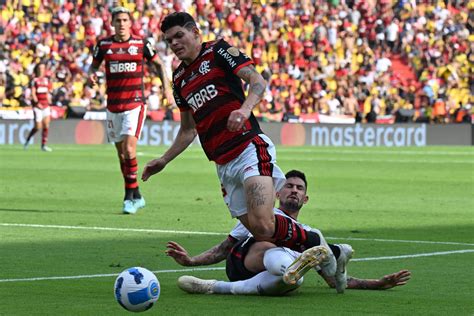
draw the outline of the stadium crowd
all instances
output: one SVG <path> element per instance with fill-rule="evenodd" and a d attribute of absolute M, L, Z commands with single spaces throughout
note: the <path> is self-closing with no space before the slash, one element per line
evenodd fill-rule
<path fill-rule="evenodd" d="M 118 3 L 132 9 L 134 21 L 133 32 L 150 39 L 166 64 L 169 76 L 178 62 L 162 39 L 159 27 L 164 16 L 173 11 L 186 11 L 192 14 L 199 23 L 204 41 L 222 37 L 252 57 L 258 69 L 270 83 L 263 102 L 254 110 L 256 115 L 264 120 L 284 121 L 306 116 L 323 115 L 335 117 L 351 117 L 361 122 L 413 122 L 470 122 L 474 93 L 474 2 L 457 0 L 440 1 L 418 0 L 305 0 L 301 1 L 281 0 L 244 1 L 240 0 L 200 0 L 194 1 L 150 0 L 124 1 L 14 0 L 1 6 L 0 35 L 0 107 L 13 109 L 31 105 L 31 83 L 35 66 L 40 62 L 46 62 L 49 76 L 53 81 L 53 105 L 98 112 L 105 108 L 105 82 L 93 88 L 87 84 L 86 75 L 92 59 L 91 51 L 98 38 L 113 34 L 109 9 Z M 157 76 L 145 85 L 150 110 L 166 110 L 170 119 L 177 109 L 174 105 L 163 102 L 158 92 L 161 83 Z"/>

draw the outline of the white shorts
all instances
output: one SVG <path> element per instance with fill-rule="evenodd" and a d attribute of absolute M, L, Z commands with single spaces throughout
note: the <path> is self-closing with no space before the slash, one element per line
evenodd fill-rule
<path fill-rule="evenodd" d="M 220 180 L 224 197 L 224 200 L 228 207 L 233 218 L 243 215 L 247 213 L 246 196 L 244 190 L 244 181 L 253 176 L 266 175 L 272 177 L 276 192 L 280 190 L 284 184 L 286 180 L 285 176 L 281 169 L 276 165 L 276 152 L 275 147 L 271 140 L 264 134 L 259 134 L 247 147 L 239 156 L 228 163 L 224 165 L 220 165 L 216 164 L 217 173 Z"/>
<path fill-rule="evenodd" d="M 44 118 L 48 117 L 51 115 L 51 111 L 49 106 L 43 109 L 35 107 L 33 107 L 34 121 L 37 122 L 42 122 Z"/>
<path fill-rule="evenodd" d="M 135 136 L 138 140 L 139 139 L 146 116 L 146 105 L 142 105 L 132 110 L 117 113 L 111 112 L 107 109 L 107 131 L 108 141 L 116 143 L 122 141 L 125 135 Z"/>

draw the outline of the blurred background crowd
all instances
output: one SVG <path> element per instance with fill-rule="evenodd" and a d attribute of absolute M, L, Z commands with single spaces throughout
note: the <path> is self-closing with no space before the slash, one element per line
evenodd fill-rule
<path fill-rule="evenodd" d="M 86 74 L 92 59 L 92 48 L 98 38 L 113 34 L 109 9 L 116 5 L 124 5 L 133 11 L 133 32 L 149 39 L 165 62 L 169 77 L 178 63 L 162 38 L 159 26 L 164 16 L 175 11 L 187 11 L 197 19 L 205 42 L 222 37 L 252 57 L 258 71 L 262 73 L 269 83 L 263 102 L 253 111 L 260 119 L 270 121 L 287 121 L 324 116 L 339 118 L 352 118 L 359 122 L 471 122 L 474 99 L 474 1 L 450 0 L 445 1 L 413 0 L 256 0 L 252 1 L 238 0 L 149 0 L 125 1 L 12 0 L 1 3 L 0 38 L 0 105 L 4 110 L 31 106 L 31 84 L 36 64 L 45 62 L 54 88 L 52 105 L 68 109 L 66 116 L 87 111 L 103 111 L 106 103 L 104 76 L 99 86 L 91 87 L 87 85 Z M 171 119 L 178 109 L 161 97 L 161 83 L 157 75 L 151 74 L 145 79 L 145 89 L 150 111 L 166 112 L 165 118 Z"/>

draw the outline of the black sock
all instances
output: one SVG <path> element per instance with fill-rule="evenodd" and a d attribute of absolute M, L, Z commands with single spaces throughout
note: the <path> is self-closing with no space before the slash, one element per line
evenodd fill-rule
<path fill-rule="evenodd" d="M 340 255 L 341 251 L 339 246 L 332 244 L 328 244 L 334 255 L 336 259 L 338 259 Z"/>
<path fill-rule="evenodd" d="M 134 189 L 133 195 L 133 199 L 141 199 L 142 196 L 141 195 L 138 187 Z"/>
<path fill-rule="evenodd" d="M 134 198 L 134 189 L 128 188 L 126 188 L 125 191 L 125 195 L 124 200 L 133 200 Z"/>

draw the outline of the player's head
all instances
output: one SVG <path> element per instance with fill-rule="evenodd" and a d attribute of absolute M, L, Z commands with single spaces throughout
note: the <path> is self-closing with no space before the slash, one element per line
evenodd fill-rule
<path fill-rule="evenodd" d="M 163 32 L 165 41 L 169 44 L 171 49 L 180 60 L 191 61 L 199 54 L 201 42 L 199 30 L 193 17 L 187 13 L 183 12 L 175 12 L 165 17 L 161 25 L 161 31 Z"/>
<path fill-rule="evenodd" d="M 291 170 L 285 174 L 286 180 L 284 185 L 277 194 L 279 199 L 280 207 L 283 211 L 291 213 L 292 212 L 298 212 L 301 208 L 307 202 L 309 198 L 306 194 L 307 190 L 307 182 L 305 174 L 303 172 L 296 170 Z"/>
<path fill-rule="evenodd" d="M 112 24 L 115 30 L 115 32 L 119 39 L 126 40 L 130 36 L 132 21 L 130 10 L 124 7 L 119 6 L 111 9 L 112 19 Z"/>
<path fill-rule="evenodd" d="M 39 77 L 43 77 L 45 74 L 46 70 L 46 66 L 42 61 L 35 66 L 35 75 Z"/>

